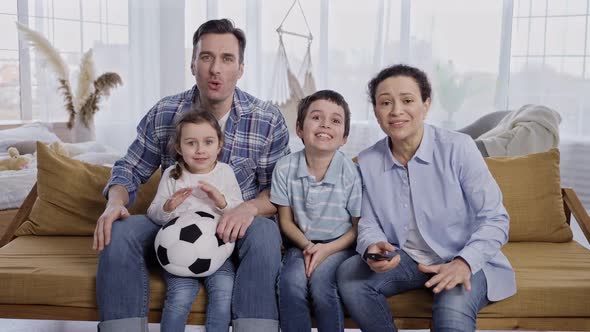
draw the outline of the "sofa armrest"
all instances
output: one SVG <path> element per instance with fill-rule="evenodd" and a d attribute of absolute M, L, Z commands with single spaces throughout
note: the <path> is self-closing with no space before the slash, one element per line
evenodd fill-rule
<path fill-rule="evenodd" d="M 578 223 L 584 234 L 587 240 L 590 241 L 590 217 L 582 204 L 576 194 L 574 190 L 570 188 L 562 188 L 564 203 L 566 209 L 566 213 L 571 212 Z M 568 218 L 569 220 L 569 213 Z"/>
<path fill-rule="evenodd" d="M 4 234 L 0 238 L 0 247 L 2 247 L 13 239 L 14 235 L 16 231 L 20 226 L 28 217 L 32 209 L 37 197 L 37 184 L 35 184 L 21 205 L 17 213 L 13 219 L 8 225 Z"/>

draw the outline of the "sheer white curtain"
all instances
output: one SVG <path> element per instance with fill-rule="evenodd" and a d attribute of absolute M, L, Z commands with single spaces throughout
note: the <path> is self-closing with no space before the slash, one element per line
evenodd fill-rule
<path fill-rule="evenodd" d="M 588 21 L 588 1 L 560 1 L 558 8 L 555 1 L 511 0 L 496 1 L 476 0 L 379 0 L 360 3 L 353 0 L 300 0 L 314 38 L 311 51 L 317 89 L 329 88 L 341 92 L 350 104 L 353 115 L 350 137 L 343 150 L 351 157 L 383 136 L 375 121 L 366 91 L 367 81 L 386 65 L 402 62 L 417 66 L 427 72 L 433 85 L 433 103 L 427 122 L 452 129 L 459 129 L 485 114 L 497 110 L 515 109 L 526 103 L 540 103 L 555 108 L 564 118 L 561 129 L 562 184 L 573 187 L 581 197 L 586 208 L 590 208 L 590 180 L 587 176 L 590 151 L 590 101 L 587 96 L 590 73 L 590 39 L 589 24 L 580 25 L 581 20 Z M 122 73 L 126 86 L 114 91 L 106 109 L 96 114 L 97 139 L 123 150 L 133 139 L 138 121 L 160 97 L 189 89 L 195 83 L 189 68 L 192 45 L 192 33 L 207 19 L 229 17 L 248 34 L 245 74 L 237 85 L 256 96 L 270 100 L 273 69 L 278 45 L 277 29 L 292 0 L 218 0 L 129 0 L 129 47 L 117 54 L 129 53 L 122 59 L 112 60 L 112 49 L 97 50 L 97 61 Z M 297 70 L 305 54 L 307 44 L 293 37 L 285 42 L 291 66 Z M 301 14 L 296 12 L 284 23 L 292 31 L 305 31 Z M 570 40 L 574 29 L 583 30 L 584 37 L 579 40 L 583 47 Z M 551 15 L 572 15 L 574 9 L 580 16 L 571 22 Z M 293 136 L 291 145 L 296 149 L 301 147 L 300 140 Z M 540 2 L 550 5 L 539 8 Z"/>
<path fill-rule="evenodd" d="M 520 0 L 487 1 L 459 0 L 379 0 L 361 3 L 353 0 L 300 0 L 307 21 L 314 37 L 311 50 L 314 73 L 318 89 L 331 88 L 343 94 L 351 106 L 353 119 L 350 137 L 344 151 L 352 156 L 383 136 L 376 124 L 366 92 L 366 84 L 381 68 L 394 63 L 404 62 L 420 67 L 428 73 L 433 86 L 433 104 L 427 122 L 452 129 L 461 128 L 487 113 L 498 110 L 515 109 L 526 103 L 542 103 L 554 108 L 564 117 L 561 133 L 565 143 L 572 139 L 576 146 L 562 146 L 564 184 L 573 186 L 590 206 L 590 185 L 581 185 L 579 174 L 585 174 L 587 162 L 580 162 L 577 151 L 589 146 L 590 108 L 587 95 L 589 74 L 588 37 L 580 38 L 579 45 L 570 40 L 574 28 L 584 30 L 584 36 L 590 36 L 588 25 L 578 26 L 582 20 L 588 20 L 587 1 L 563 1 L 558 8 L 554 1 L 547 1 L 550 6 L 535 7 L 546 1 Z M 112 93 L 110 110 L 97 114 L 97 127 L 101 128 L 99 138 L 122 147 L 133 138 L 138 120 L 161 97 L 190 88 L 195 82 L 188 68 L 192 47 L 191 38 L 197 27 L 208 19 L 229 17 L 248 34 L 245 74 L 237 85 L 262 99 L 270 99 L 272 77 L 278 44 L 276 29 L 293 2 L 289 0 L 272 1 L 268 0 L 173 0 L 129 0 L 129 62 L 122 61 L 123 71 L 128 70 L 125 88 Z M 303 59 L 307 43 L 297 38 L 285 39 L 290 65 L 296 70 Z M 285 27 L 292 31 L 307 31 L 301 13 L 295 10 L 285 22 Z M 550 15 L 572 15 L 574 10 L 580 15 L 571 22 Z M 300 147 L 299 138 L 293 137 L 293 146 Z M 546 28 L 539 28 L 540 15 L 546 24 Z M 570 36 L 562 42 L 561 35 Z"/>
<path fill-rule="evenodd" d="M 442 2 L 430 0 L 380 0 L 361 3 L 353 0 L 328 1 L 299 0 L 314 38 L 312 45 L 312 61 L 318 89 L 331 88 L 343 94 L 351 106 L 353 122 L 349 139 L 343 150 L 353 156 L 383 136 L 376 124 L 366 90 L 367 83 L 382 67 L 401 62 L 417 65 L 428 73 L 434 88 L 433 108 L 427 121 L 456 130 L 485 114 L 495 110 L 496 87 L 502 84 L 499 79 L 503 2 L 456 0 Z M 253 0 L 245 1 L 225 0 L 220 2 L 204 1 L 196 4 L 192 1 L 184 2 L 196 12 L 207 12 L 209 16 L 200 18 L 195 26 L 209 18 L 229 17 L 248 34 L 245 74 L 238 86 L 264 99 L 270 99 L 273 72 L 278 44 L 277 28 L 293 2 Z M 286 36 L 285 40 L 290 66 L 297 72 L 308 44 L 299 38 Z M 297 5 L 286 20 L 284 26 L 291 31 L 307 32 L 306 25 Z M 300 147 L 299 138 L 294 137 L 291 144 L 295 149 Z M 476 34 L 465 26 L 478 26 Z M 191 77 L 186 78 L 187 85 L 195 80 Z M 443 75 L 451 79 L 444 82 L 440 79 Z M 187 13 L 187 21 L 191 14 Z"/>
<path fill-rule="evenodd" d="M 122 153 L 124 152 L 135 136 L 135 128 L 140 118 L 160 97 L 160 11 L 160 0 L 129 0 L 129 42 L 126 46 L 125 53 L 119 60 L 122 64 L 119 69 L 119 74 L 123 77 L 124 87 L 113 92 L 109 100 L 107 109 L 103 112 L 96 113 L 96 131 L 97 141 L 112 146 Z M 114 60 L 112 53 L 105 50 L 98 58 Z"/>
<path fill-rule="evenodd" d="M 111 62 L 107 67 L 116 68 L 123 78 L 125 84 L 122 89 L 114 90 L 104 110 L 96 114 L 96 121 L 97 141 L 104 143 L 124 152 L 136 135 L 136 127 L 139 121 L 158 100 L 165 96 L 181 92 L 185 87 L 184 83 L 185 55 L 183 51 L 185 39 L 184 12 L 184 1 L 174 0 L 129 0 L 129 44 L 116 54 L 123 56 L 113 56 L 113 51 L 109 49 L 97 52 L 98 61 Z"/>

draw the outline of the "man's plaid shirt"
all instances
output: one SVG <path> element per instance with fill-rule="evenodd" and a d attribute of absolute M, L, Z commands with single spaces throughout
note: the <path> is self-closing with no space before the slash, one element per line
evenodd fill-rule
<path fill-rule="evenodd" d="M 242 191 L 244 200 L 254 199 L 259 192 L 270 187 L 273 169 L 278 160 L 289 153 L 288 141 L 289 135 L 284 118 L 278 109 L 268 102 L 262 101 L 236 88 L 229 117 L 226 123 L 224 144 L 219 160 L 230 165 L 234 171 Z M 137 137 L 130 146 L 126 155 L 115 163 L 111 177 L 103 192 L 106 198 L 110 186 L 118 184 L 126 188 L 129 194 L 129 204 L 134 203 L 139 185 L 145 183 L 156 170 L 161 166 L 163 170 L 175 163 L 168 147 L 169 141 L 175 130 L 175 120 L 185 112 L 190 111 L 195 95 L 198 91 L 195 85 L 192 89 L 176 95 L 163 98 L 143 117 L 137 128 Z"/>

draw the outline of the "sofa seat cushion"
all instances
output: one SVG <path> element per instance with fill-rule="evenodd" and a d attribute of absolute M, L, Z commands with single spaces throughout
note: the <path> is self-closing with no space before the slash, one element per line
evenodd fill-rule
<path fill-rule="evenodd" d="M 590 266 L 590 251 L 576 242 L 572 241 L 565 243 L 528 242 L 508 243 L 502 250 L 515 269 L 516 276 L 517 292 L 514 296 L 487 306 L 480 311 L 479 317 L 491 318 L 504 317 L 590 317 L 590 280 L 589 276 Z M 431 317 L 432 296 L 428 290 L 414 290 L 388 299 L 389 305 L 395 317 Z"/>
<path fill-rule="evenodd" d="M 0 304 L 37 304 L 91 308 L 96 308 L 95 286 L 98 255 L 92 248 L 92 237 L 54 236 L 22 236 L 15 239 L 0 249 L 0 286 Z M 151 271 L 150 276 L 150 309 L 161 309 L 164 302 L 165 284 L 158 271 Z M 203 287 L 192 307 L 193 312 L 205 313 L 206 295 Z"/>
<path fill-rule="evenodd" d="M 23 236 L 17 238 L 4 247 L 0 249 L 0 294 L 0 304 L 38 304 L 92 308 L 96 307 L 95 288 L 95 279 L 97 255 L 91 248 L 92 237 L 61 237 Z M 503 251 L 516 269 L 517 287 L 517 294 L 503 301 L 489 305 L 482 310 L 479 316 L 488 318 L 503 317 L 589 317 L 590 297 L 590 279 L 587 274 L 590 269 L 590 251 L 575 242 L 566 243 L 510 243 L 504 247 Z M 415 290 L 389 298 L 389 303 L 396 318 L 430 317 L 432 297 L 428 290 Z M 164 301 L 164 283 L 158 272 L 151 272 L 151 294 L 150 309 L 161 309 Z M 192 308 L 193 312 L 205 313 L 206 294 L 201 290 Z"/>

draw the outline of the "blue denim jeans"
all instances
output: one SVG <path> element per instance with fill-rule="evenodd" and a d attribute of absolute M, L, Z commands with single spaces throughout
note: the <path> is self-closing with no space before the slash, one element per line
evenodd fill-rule
<path fill-rule="evenodd" d="M 149 299 L 149 277 L 146 261 L 155 262 L 153 243 L 156 234 L 160 227 L 144 215 L 136 215 L 114 222 L 111 234 L 111 243 L 100 253 L 97 274 L 97 302 L 100 314 L 99 330 L 103 332 L 110 331 L 147 331 L 147 319 Z M 256 217 L 243 238 L 237 241 L 236 245 L 239 264 L 236 270 L 232 301 L 232 323 L 234 332 L 267 331 L 278 331 L 278 312 L 275 286 L 281 262 L 280 246 L 281 242 L 279 230 L 275 222 L 266 218 Z"/>
<path fill-rule="evenodd" d="M 304 331 L 311 331 L 310 307 L 313 306 L 313 312 L 316 319 L 318 331 L 323 332 L 344 330 L 344 316 L 341 301 L 338 293 L 336 279 L 336 272 L 341 263 L 355 254 L 354 250 L 350 249 L 341 251 L 328 256 L 315 270 L 309 280 L 305 274 L 305 266 L 303 252 L 298 248 L 292 247 L 286 251 L 283 260 L 283 265 L 279 277 L 278 285 L 280 320 L 281 331 L 285 332 Z"/>
<path fill-rule="evenodd" d="M 417 288 L 423 288 L 425 283 L 432 276 L 418 270 L 418 264 L 414 261 L 404 252 L 400 250 L 401 262 L 395 269 L 382 273 L 374 273 L 359 255 L 354 256 L 342 263 L 337 273 L 339 290 L 344 303 L 353 319 L 364 332 L 372 332 L 397 331 L 385 298 Z M 432 331 L 475 331 L 477 314 L 479 310 L 489 303 L 487 296 L 487 284 L 483 270 L 471 276 L 471 291 L 466 291 L 462 285 L 434 295 L 433 304 L 432 325 Z"/>
<path fill-rule="evenodd" d="M 185 331 L 186 322 L 192 305 L 200 287 L 200 280 L 202 280 L 207 291 L 208 297 L 206 319 L 205 327 L 208 332 L 228 332 L 231 321 L 231 302 L 235 272 L 234 265 L 230 258 L 213 274 L 204 278 L 192 278 L 175 276 L 163 270 L 163 275 L 167 286 L 165 303 L 162 314 L 161 327 L 161 332 L 181 332 Z"/>

